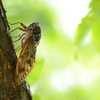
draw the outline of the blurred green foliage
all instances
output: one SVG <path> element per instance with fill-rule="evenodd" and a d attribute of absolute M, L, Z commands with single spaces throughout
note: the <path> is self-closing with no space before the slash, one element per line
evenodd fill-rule
<path fill-rule="evenodd" d="M 94 46 L 98 49 L 96 50 L 100 51 L 100 29 L 99 31 L 100 27 L 100 1 L 98 0 L 91 0 L 90 4 L 89 5 L 90 10 L 86 16 L 87 17 L 82 18 L 81 23 L 78 25 L 75 37 L 75 40 L 74 41 L 76 46 L 80 46 L 88 34 L 91 34 L 89 33 L 91 30 L 92 36 L 92 40 L 94 44 Z"/>
<path fill-rule="evenodd" d="M 39 21 L 42 31 L 42 37 L 39 45 L 37 49 L 36 59 L 36 63 L 34 68 L 33 70 L 27 78 L 27 82 L 30 84 L 32 93 L 34 100 L 100 100 L 100 94 L 99 96 L 100 88 L 100 83 L 99 74 L 100 56 L 98 52 L 96 51 L 100 51 L 100 37 L 99 33 L 100 25 L 100 1 L 98 0 L 91 0 L 90 4 L 89 6 L 90 10 L 86 17 L 82 18 L 81 22 L 78 26 L 74 38 L 74 44 L 67 34 L 66 37 L 63 30 L 62 31 L 62 26 L 59 21 L 59 18 L 55 10 L 50 6 L 46 0 L 44 0 L 44 2 L 40 0 L 20 0 L 12 1 L 14 0 L 7 1 L 9 0 L 3 0 L 4 6 L 7 12 L 7 17 L 9 22 L 12 23 L 18 22 L 22 22 L 26 25 L 28 25 L 33 22 L 35 21 Z M 92 33 L 92 41 L 89 41 L 85 44 L 83 43 L 87 36 Z M 17 30 L 10 34 L 13 36 L 17 36 L 20 32 L 21 31 Z M 21 41 L 19 41 L 14 44 L 16 48 L 17 47 L 21 44 Z M 21 25 L 12 25 L 14 26 L 10 26 L 11 30 Z M 74 58 L 74 53 L 77 57 L 78 54 L 78 59 L 77 62 Z M 17 55 L 19 55 L 20 51 L 19 52 L 18 50 Z M 14 41 L 17 38 L 13 38 Z"/>

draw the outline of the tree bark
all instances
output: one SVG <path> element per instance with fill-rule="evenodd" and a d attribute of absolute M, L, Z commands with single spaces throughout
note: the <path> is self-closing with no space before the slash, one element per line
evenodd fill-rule
<path fill-rule="evenodd" d="M 12 44 L 12 39 L 9 33 L 10 32 L 10 28 L 7 21 L 6 14 L 5 14 L 6 12 L 2 4 L 2 0 L 0 0 L 0 100 L 32 100 L 32 98 L 30 92 L 30 88 L 28 84 L 24 81 L 20 86 L 16 86 L 14 83 L 15 78 L 14 77 L 15 70 L 16 66 L 17 58 L 16 53 L 14 49 L 13 42 Z"/>

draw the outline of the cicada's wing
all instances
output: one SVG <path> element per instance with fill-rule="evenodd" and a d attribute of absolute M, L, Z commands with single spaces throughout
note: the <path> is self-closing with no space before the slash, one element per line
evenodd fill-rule
<path fill-rule="evenodd" d="M 33 37 L 31 35 L 26 41 L 23 46 L 19 57 L 18 60 L 16 68 L 15 75 L 16 79 L 15 77 L 16 80 L 15 81 L 16 85 L 20 85 L 25 79 L 29 73 L 30 73 L 34 66 L 35 62 L 35 57 L 36 49 Z"/>

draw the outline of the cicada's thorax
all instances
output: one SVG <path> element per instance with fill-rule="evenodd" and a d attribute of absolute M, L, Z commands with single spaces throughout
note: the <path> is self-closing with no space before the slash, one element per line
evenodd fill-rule
<path fill-rule="evenodd" d="M 22 43 L 23 44 L 24 44 L 26 40 L 29 36 L 33 36 L 34 42 L 36 45 L 36 47 L 39 43 L 41 36 L 41 29 L 38 22 L 35 22 L 31 24 L 26 28 L 25 35 L 23 36 Z"/>

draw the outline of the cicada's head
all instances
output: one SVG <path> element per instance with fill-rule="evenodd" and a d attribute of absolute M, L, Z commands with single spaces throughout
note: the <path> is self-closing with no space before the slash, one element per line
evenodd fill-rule
<path fill-rule="evenodd" d="M 39 42 L 39 41 L 41 37 L 41 27 L 39 26 L 39 22 L 32 22 L 34 23 L 30 24 L 30 28 L 31 26 L 33 31 L 34 36 L 34 40 L 35 42 Z"/>

